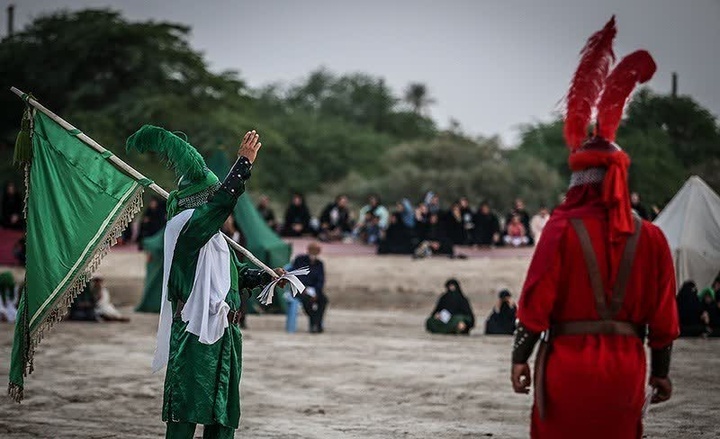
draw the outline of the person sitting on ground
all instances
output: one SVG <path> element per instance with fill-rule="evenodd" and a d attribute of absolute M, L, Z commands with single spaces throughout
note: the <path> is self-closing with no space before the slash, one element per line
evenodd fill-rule
<path fill-rule="evenodd" d="M 511 294 L 506 288 L 498 294 L 498 300 L 486 322 L 485 334 L 506 335 L 512 335 L 515 330 L 515 324 L 517 307 L 512 298 Z"/>
<path fill-rule="evenodd" d="M 512 216 L 518 216 L 524 228 L 529 239 L 529 244 L 533 244 L 532 243 L 531 237 L 528 235 L 530 230 L 530 217 L 525 207 L 524 201 L 518 197 L 514 203 L 513 207 L 510 211 L 506 217 L 506 226 L 512 222 Z"/>
<path fill-rule="evenodd" d="M 450 240 L 455 245 L 465 245 L 465 234 L 462 211 L 461 207 L 458 203 L 454 203 L 451 207 L 450 211 L 445 215 L 444 222 L 445 229 Z"/>
<path fill-rule="evenodd" d="M 372 214 L 372 212 L 366 212 L 361 226 L 355 228 L 353 234 L 356 239 L 365 244 L 373 245 L 378 243 L 383 232 L 379 225 L 379 218 Z"/>
<path fill-rule="evenodd" d="M 314 333 L 320 333 L 324 332 L 323 320 L 325 311 L 329 302 L 327 297 L 324 292 L 325 275 L 323 262 L 318 257 L 321 252 L 321 246 L 313 242 L 308 245 L 307 254 L 296 257 L 292 264 L 292 270 L 308 267 L 310 271 L 308 275 L 298 276 L 298 279 L 304 284 L 306 288 L 301 297 L 304 309 L 309 318 L 309 332 Z"/>
<path fill-rule="evenodd" d="M 500 227 L 498 217 L 492 212 L 488 202 L 484 200 L 481 204 L 479 209 L 474 218 L 475 228 L 475 242 L 480 246 L 493 246 L 501 244 Z"/>
<path fill-rule="evenodd" d="M 379 197 L 375 195 L 368 196 L 368 203 L 360 209 L 358 223 L 356 225 L 354 234 L 357 236 L 360 229 L 366 226 L 365 221 L 371 219 L 376 222 L 380 230 L 385 230 L 389 223 L 389 212 L 387 208 L 382 205 Z M 367 214 L 373 214 L 371 216 Z"/>
<path fill-rule="evenodd" d="M 548 208 L 543 206 L 539 210 L 537 214 L 533 216 L 530 223 L 531 231 L 535 244 L 539 241 L 542 231 L 550 218 L 550 214 Z"/>
<path fill-rule="evenodd" d="M 92 291 L 89 282 L 80 294 L 75 299 L 72 304 L 68 315 L 68 319 L 74 321 L 81 321 L 100 322 L 99 318 L 96 313 L 96 309 L 98 301 L 96 296 Z"/>
<path fill-rule="evenodd" d="M 424 200 L 424 204 L 427 206 L 429 214 L 434 214 L 432 213 L 440 214 L 441 212 L 440 200 L 439 195 L 431 191 L 428 191 L 425 196 Z"/>
<path fill-rule="evenodd" d="M 278 226 L 275 214 L 270 205 L 270 198 L 266 195 L 262 195 L 259 200 L 257 207 L 258 211 L 268 226 L 273 230 L 277 232 L 278 230 Z"/>
<path fill-rule="evenodd" d="M 453 245 L 440 221 L 438 213 L 432 213 L 429 217 L 429 221 L 426 229 L 424 235 L 420 237 L 421 241 L 414 253 L 414 258 L 422 258 L 434 255 L 445 255 L 453 257 L 454 253 Z"/>
<path fill-rule="evenodd" d="M 511 220 L 507 227 L 505 239 L 505 243 L 514 247 L 518 247 L 530 244 L 530 240 L 527 234 L 527 230 L 523 224 L 519 215 L 514 215 Z"/>
<path fill-rule="evenodd" d="M 474 215 L 470 207 L 469 201 L 467 197 L 461 197 L 458 202 L 461 210 L 463 227 L 464 233 L 464 241 L 463 245 L 467 245 L 471 246 L 475 244 L 475 230 Z"/>
<path fill-rule="evenodd" d="M 711 287 L 707 287 L 700 292 L 700 300 L 702 309 L 701 320 L 707 327 L 707 335 L 711 337 L 720 337 L 720 307 L 719 307 L 715 297 L 715 290 Z"/>
<path fill-rule="evenodd" d="M 459 282 L 455 279 L 449 279 L 445 284 L 446 291 L 439 299 L 433 311 L 426 321 L 426 330 L 431 333 L 442 334 L 469 334 L 470 330 L 474 327 L 475 321 L 474 314 L 470 305 L 469 301 L 462 291 Z"/>
<path fill-rule="evenodd" d="M 302 236 L 311 232 L 310 222 L 311 216 L 303 195 L 299 193 L 295 193 L 292 197 L 291 202 L 285 214 L 285 221 L 283 227 L 283 235 L 289 237 L 297 237 Z"/>
<path fill-rule="evenodd" d="M 415 235 L 418 239 L 418 244 L 420 238 L 426 235 L 429 222 L 429 212 L 426 204 L 421 203 L 415 208 L 414 213 L 415 222 L 414 229 Z"/>
<path fill-rule="evenodd" d="M 319 238 L 323 241 L 334 241 L 341 240 L 352 233 L 352 224 L 351 215 L 348 206 L 348 198 L 344 195 L 339 195 L 335 201 L 327 205 L 322 212 L 320 219 L 320 233 Z"/>
<path fill-rule="evenodd" d="M 90 288 L 91 292 L 96 299 L 95 311 L 95 315 L 104 321 L 113 322 L 130 322 L 129 318 L 122 315 L 115 307 L 112 303 L 109 291 L 104 285 L 102 278 L 96 276 L 91 281 Z"/>
<path fill-rule="evenodd" d="M 700 302 L 696 285 L 694 281 L 685 281 L 681 287 L 676 297 L 677 306 L 680 326 L 680 337 L 695 337 L 703 335 L 707 335 L 707 323 L 703 321 L 702 317 L 703 313 L 703 308 Z"/>
<path fill-rule="evenodd" d="M 378 250 L 378 254 L 403 254 L 408 255 L 413 253 L 413 230 L 403 222 L 401 213 L 396 212 L 391 215 L 388 229 L 384 232 L 383 236 L 379 243 Z"/>
<path fill-rule="evenodd" d="M 414 229 L 416 222 L 415 212 L 409 199 L 404 198 L 396 204 L 396 208 L 394 213 L 398 213 L 399 217 L 406 227 L 410 229 Z"/>

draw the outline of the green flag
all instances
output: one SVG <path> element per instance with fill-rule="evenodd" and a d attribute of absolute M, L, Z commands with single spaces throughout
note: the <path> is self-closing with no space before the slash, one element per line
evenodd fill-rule
<path fill-rule="evenodd" d="M 77 138 L 78 130 L 69 131 L 38 111 L 33 118 L 31 161 L 25 163 L 26 169 L 27 260 L 25 285 L 21 294 L 11 359 L 9 393 L 18 403 L 23 397 L 24 377 L 33 371 L 33 355 L 38 344 L 56 322 L 62 320 L 74 298 L 80 293 L 106 253 L 142 206 L 142 191 L 149 181 L 139 182 L 123 173 L 107 160 L 112 153 L 99 153 Z"/>

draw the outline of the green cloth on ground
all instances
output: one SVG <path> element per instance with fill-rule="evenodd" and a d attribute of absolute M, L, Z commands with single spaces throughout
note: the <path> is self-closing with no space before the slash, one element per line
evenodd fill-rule
<path fill-rule="evenodd" d="M 74 296 L 81 292 L 104 255 L 141 207 L 143 187 L 132 178 L 121 172 L 98 152 L 92 149 L 44 114 L 37 112 L 34 119 L 32 142 L 33 153 L 29 171 L 29 186 L 27 190 L 27 250 L 26 285 L 21 294 L 11 360 L 9 393 L 17 402 L 23 398 L 24 376 L 32 371 L 32 361 L 36 346 L 56 322 L 60 321 L 65 314 Z"/>
<path fill-rule="evenodd" d="M 426 330 L 429 332 L 439 334 L 457 334 L 458 332 L 457 327 L 460 322 L 465 322 L 467 326 L 471 319 L 467 316 L 457 314 L 459 315 L 453 315 L 447 323 L 445 323 L 438 319 L 434 318 L 434 316 L 429 317 L 426 321 Z"/>
<path fill-rule="evenodd" d="M 159 313 L 161 308 L 164 248 L 164 235 L 165 227 L 151 236 L 144 238 L 142 242 L 144 250 L 147 256 L 145 281 L 144 282 L 143 297 L 141 301 L 137 306 L 135 310 L 139 312 Z"/>

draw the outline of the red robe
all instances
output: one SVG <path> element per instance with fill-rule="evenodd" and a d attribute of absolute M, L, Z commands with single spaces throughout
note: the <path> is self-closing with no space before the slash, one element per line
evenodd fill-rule
<path fill-rule="evenodd" d="M 534 406 L 532 415 L 531 438 L 633 439 L 642 437 L 641 415 L 647 382 L 645 350 L 640 338 L 620 335 L 567 335 L 554 338 L 546 367 L 546 418 L 541 420 Z M 608 235 L 608 214 L 603 204 L 600 186 L 587 185 L 570 189 L 565 203 L 557 208 L 544 230 L 532 261 L 519 303 L 518 318 L 527 329 L 536 332 L 546 331 L 552 323 L 582 320 L 599 320 L 585 262 L 578 237 L 569 223 L 568 218 L 582 218 L 591 238 L 609 301 L 626 237 L 611 245 Z M 669 346 L 679 333 L 675 296 L 675 280 L 672 258 L 666 239 L 660 229 L 648 222 L 643 223 L 623 306 L 615 319 L 649 326 L 648 345 L 655 349 Z"/>

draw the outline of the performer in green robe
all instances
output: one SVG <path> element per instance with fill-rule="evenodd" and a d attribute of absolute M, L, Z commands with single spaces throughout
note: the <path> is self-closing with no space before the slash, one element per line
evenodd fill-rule
<path fill-rule="evenodd" d="M 241 333 L 239 326 L 241 298 L 240 292 L 271 282 L 271 275 L 240 263 L 219 232 L 220 227 L 232 212 L 239 196 L 243 193 L 260 144 L 258 135 L 253 131 L 246 134 L 238 152 L 238 159 L 222 183 L 206 166 L 201 156 L 190 144 L 164 129 L 146 125 L 128 139 L 127 149 L 150 150 L 163 153 L 181 176 L 178 189 L 172 192 L 168 200 L 168 221 L 165 232 L 164 252 L 163 295 L 156 354 L 153 363 L 153 372 L 167 366 L 162 417 L 167 424 L 166 439 L 192 439 L 197 424 L 204 424 L 203 438 L 232 438 L 240 419 Z"/>

